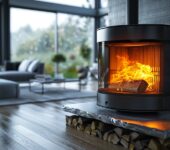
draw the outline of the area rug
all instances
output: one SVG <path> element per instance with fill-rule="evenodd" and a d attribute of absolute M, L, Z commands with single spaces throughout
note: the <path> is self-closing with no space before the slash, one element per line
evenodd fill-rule
<path fill-rule="evenodd" d="M 52 101 L 67 100 L 72 99 L 85 98 L 89 98 L 96 97 L 96 92 L 82 91 L 84 90 L 80 91 L 71 89 L 66 89 L 60 88 L 50 89 L 45 91 L 44 94 L 32 92 L 29 91 L 28 87 L 21 87 L 20 90 L 20 94 L 19 98 L 7 99 L 1 99 L 0 102 L 0 106 L 8 105 L 12 105 L 23 104 L 30 103 L 45 102 Z"/>

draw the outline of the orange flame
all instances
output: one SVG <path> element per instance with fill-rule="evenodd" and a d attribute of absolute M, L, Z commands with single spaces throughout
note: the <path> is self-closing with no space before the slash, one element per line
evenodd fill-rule
<path fill-rule="evenodd" d="M 170 130 L 170 122 L 166 120 L 157 120 L 143 121 L 131 120 L 121 119 L 121 121 L 126 122 L 132 124 L 134 124 L 147 127 L 151 128 L 155 128 L 156 129 L 165 131 L 166 130 Z"/>
<path fill-rule="evenodd" d="M 154 83 L 153 81 L 154 77 L 154 73 L 152 72 L 152 68 L 148 65 L 143 64 L 135 61 L 130 61 L 128 58 L 117 56 L 120 66 L 118 67 L 118 71 L 114 74 L 111 75 L 111 83 L 120 83 L 124 81 L 128 81 L 141 80 L 145 80 L 148 84 L 148 88 L 146 89 L 150 91 L 154 89 L 153 88 Z"/>

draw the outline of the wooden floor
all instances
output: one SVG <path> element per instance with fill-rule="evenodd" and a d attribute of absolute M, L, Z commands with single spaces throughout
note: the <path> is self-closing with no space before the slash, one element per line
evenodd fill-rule
<path fill-rule="evenodd" d="M 31 104 L 27 104 L 18 106 L 14 106 L 0 107 L 0 146 L 0 150 L 121 150 L 124 148 L 119 147 L 103 141 L 102 140 L 85 134 L 69 128 L 65 126 L 65 115 L 68 115 L 69 113 L 64 112 L 61 107 L 65 104 L 76 103 L 83 103 L 95 100 L 93 99 L 74 99 L 76 100 L 71 100 L 56 102 L 52 102 Z"/>

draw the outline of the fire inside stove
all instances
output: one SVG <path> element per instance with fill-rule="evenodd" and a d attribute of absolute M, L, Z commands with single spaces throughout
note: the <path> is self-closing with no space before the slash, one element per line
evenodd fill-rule
<path fill-rule="evenodd" d="M 132 93 L 153 94 L 159 94 L 160 92 L 160 72 L 161 44 L 157 42 L 132 42 L 130 43 L 111 43 L 107 45 L 108 50 L 108 59 L 104 58 L 109 61 L 108 62 L 108 67 L 102 67 L 102 63 L 104 63 L 101 57 L 99 64 L 101 64 L 102 69 L 100 73 L 101 73 L 100 77 L 101 76 L 99 84 L 99 91 L 109 92 L 114 93 L 129 93 L 134 94 Z"/>

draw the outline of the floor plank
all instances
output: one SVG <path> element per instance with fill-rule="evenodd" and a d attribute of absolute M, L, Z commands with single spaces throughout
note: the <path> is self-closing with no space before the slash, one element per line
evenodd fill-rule
<path fill-rule="evenodd" d="M 18 141 L 17 138 L 15 140 L 10 133 L 4 130 L 4 127 L 1 126 L 0 131 L 0 149 L 5 150 L 29 150 L 29 149 L 23 146 L 20 142 L 22 140 Z M 25 139 L 26 138 L 22 139 L 25 140 Z M 28 146 L 31 147 L 31 146 L 32 145 Z"/>
<path fill-rule="evenodd" d="M 47 129 L 41 126 L 37 126 L 37 124 L 32 123 L 26 120 L 21 118 L 22 117 L 14 116 L 12 118 L 13 125 L 20 125 L 28 127 L 28 129 L 34 131 L 32 132 L 36 132 L 41 136 L 45 138 L 46 138 L 52 142 L 53 142 L 60 145 L 60 144 L 64 145 L 68 145 L 66 146 L 70 147 L 75 150 L 78 149 L 82 148 L 78 146 L 71 142 L 74 140 L 76 139 L 74 139 L 72 140 L 70 136 L 69 139 L 67 137 L 63 136 L 60 135 L 62 134 L 56 134 L 53 132 L 49 130 L 45 130 Z M 3 117 L 7 119 L 5 120 L 11 119 L 4 115 Z"/>
<path fill-rule="evenodd" d="M 30 150 L 34 149 L 39 150 L 52 150 L 56 149 L 65 150 L 106 150 L 104 149 L 111 150 L 123 150 L 123 147 L 115 146 L 100 139 L 85 134 L 81 132 L 77 132 L 76 130 L 66 127 L 65 122 L 65 115 L 70 115 L 70 113 L 63 111 L 62 106 L 66 104 L 84 103 L 96 100 L 92 98 L 82 98 L 84 99 L 79 99 L 63 101 L 31 104 L 28 104 L 16 106 L 6 106 L 0 107 L 0 119 L 1 117 L 0 126 L 0 146 L 5 150 L 16 150 L 14 149 L 21 150 Z"/>

